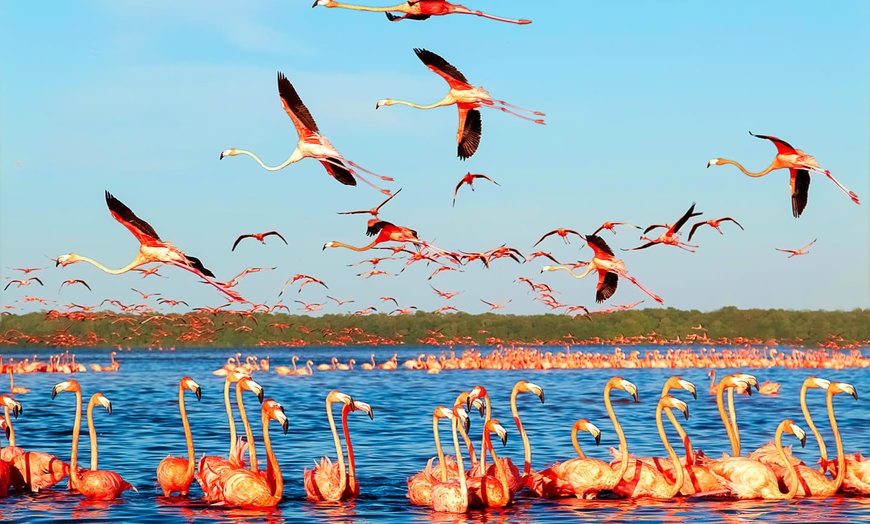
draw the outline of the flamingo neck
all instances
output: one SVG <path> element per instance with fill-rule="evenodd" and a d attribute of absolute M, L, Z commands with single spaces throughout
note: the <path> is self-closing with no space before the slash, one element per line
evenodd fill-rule
<path fill-rule="evenodd" d="M 90 263 L 108 274 L 120 274 L 128 272 L 132 269 L 149 262 L 141 256 L 141 253 L 137 253 L 136 257 L 128 265 L 118 269 L 111 269 L 104 266 L 96 260 L 82 256 L 77 256 L 78 260 L 76 261 L 82 261 Z"/>
<path fill-rule="evenodd" d="M 724 407 L 723 395 L 725 387 L 725 383 L 724 380 L 720 380 L 717 389 L 717 406 L 722 420 L 724 424 L 730 442 L 732 447 L 732 457 L 739 457 L 739 447 L 734 438 L 733 431 Z"/>
<path fill-rule="evenodd" d="M 4 416 L 7 423 L 8 430 L 9 434 L 8 438 L 9 442 L 9 446 L 12 447 L 16 446 L 16 443 L 14 429 L 11 418 L 10 417 L 9 410 L 8 406 L 4 406 Z"/>
<path fill-rule="evenodd" d="M 468 509 L 468 490 L 465 470 L 458 438 L 458 422 L 457 417 L 454 417 L 452 421 L 452 431 L 459 476 L 459 484 L 461 495 L 462 504 L 461 504 L 463 512 Z"/>
<path fill-rule="evenodd" d="M 347 449 L 348 459 L 348 487 L 353 494 L 356 490 L 355 467 L 354 457 L 348 425 L 348 416 L 351 410 L 350 405 L 344 405 L 342 409 L 342 419 L 343 433 Z"/>
<path fill-rule="evenodd" d="M 447 472 L 444 453 L 441 445 L 439 432 L 438 429 L 438 424 L 439 418 L 435 415 L 433 415 L 433 430 L 437 453 L 439 461 L 441 473 L 441 481 L 442 483 L 447 481 Z"/>
<path fill-rule="evenodd" d="M 506 501 L 510 499 L 510 492 L 506 472 L 503 463 L 498 458 L 491 441 L 491 436 L 489 431 L 484 431 L 486 445 L 492 457 L 496 470 L 496 477 L 501 485 L 502 487 L 503 500 Z M 485 476 L 485 467 L 482 470 Z"/>
<path fill-rule="evenodd" d="M 484 395 L 485 405 L 485 409 L 484 426 L 491 418 L 491 404 L 488 392 Z M 482 437 L 481 446 L 481 455 L 480 462 L 482 467 L 482 471 L 485 471 L 485 461 L 486 451 L 485 444 L 487 437 L 485 430 Z"/>
<path fill-rule="evenodd" d="M 236 398 L 241 420 L 242 420 L 248 444 L 250 467 L 250 471 L 255 473 L 259 471 L 256 456 L 256 448 L 251 426 L 247 417 L 243 402 L 241 391 L 241 381 L 236 383 Z"/>
<path fill-rule="evenodd" d="M 375 246 L 379 241 L 377 238 L 372 243 L 366 246 L 360 247 L 353 246 L 339 242 L 335 241 L 332 242 L 332 247 L 342 247 L 350 249 L 356 251 L 365 251 Z"/>
<path fill-rule="evenodd" d="M 715 376 L 715 370 L 711 370 L 710 377 L 711 375 L 710 391 L 715 393 L 716 389 Z"/>
<path fill-rule="evenodd" d="M 468 450 L 471 463 L 471 467 L 473 468 L 478 464 L 477 459 L 473 445 L 472 441 L 462 425 L 461 424 L 458 428 L 460 435 L 465 443 Z"/>
<path fill-rule="evenodd" d="M 72 447 L 71 451 L 69 480 L 68 484 L 69 488 L 75 489 L 78 483 L 77 464 L 77 456 L 82 414 L 82 395 L 80 389 L 75 392 L 76 398 L 76 408 L 75 419 L 72 437 Z"/>
<path fill-rule="evenodd" d="M 807 405 L 806 396 L 809 388 L 808 383 L 809 379 L 807 379 L 802 386 L 800 393 L 800 400 L 801 408 L 807 424 L 813 433 L 818 443 L 820 451 L 820 456 L 823 464 L 827 461 L 827 451 L 820 432 L 813 421 Z M 821 468 L 822 475 L 826 472 L 823 465 Z"/>
<path fill-rule="evenodd" d="M 453 104 L 455 102 L 449 94 L 445 98 L 437 102 L 430 104 L 426 105 L 422 105 L 407 101 L 395 99 L 388 99 L 386 105 L 404 105 L 420 109 L 426 110 L 444 106 Z"/>
<path fill-rule="evenodd" d="M 733 433 L 737 448 L 737 455 L 739 457 L 741 445 L 740 441 L 739 428 L 736 421 L 736 411 L 734 401 L 734 388 L 729 388 L 728 395 L 728 410 Z"/>
<path fill-rule="evenodd" d="M 580 458 L 586 458 L 586 457 L 579 443 L 577 435 L 578 435 L 578 427 L 574 426 L 571 433 L 571 437 L 574 448 Z"/>
<path fill-rule="evenodd" d="M 297 371 L 297 365 L 296 363 L 298 359 L 298 356 L 294 355 L 292 359 L 291 360 L 293 366 L 293 370 L 295 374 Z"/>
<path fill-rule="evenodd" d="M 228 376 L 224 386 L 224 394 L 225 406 L 229 424 L 230 436 L 230 442 L 229 459 L 232 461 L 236 451 L 237 439 L 237 434 L 230 401 L 230 396 L 229 392 L 231 383 Z"/>
<path fill-rule="evenodd" d="M 192 479 L 195 471 L 195 454 L 193 440 L 184 400 L 184 388 L 179 384 L 179 407 L 183 425 L 187 447 L 188 457 L 188 466 L 185 479 Z"/>
<path fill-rule="evenodd" d="M 665 413 L 669 420 L 676 429 L 685 448 L 686 454 L 686 465 L 694 465 L 695 458 L 690 439 L 680 423 L 669 408 Z M 666 383 L 663 388 L 661 396 L 663 397 L 668 394 L 671 388 Z"/>
<path fill-rule="evenodd" d="M 517 398 L 519 391 L 515 386 L 511 395 L 511 408 L 515 423 L 522 438 L 524 449 L 524 462 L 523 475 L 527 476 L 531 474 L 531 454 L 530 441 L 520 419 L 517 406 Z"/>
<path fill-rule="evenodd" d="M 745 169 L 742 165 L 735 161 L 726 159 L 719 159 L 718 164 L 731 164 L 735 166 L 748 176 L 753 177 L 759 177 L 763 176 L 767 174 L 773 170 L 779 168 L 778 160 L 776 159 L 764 170 L 758 173 L 752 173 Z"/>
<path fill-rule="evenodd" d="M 272 167 L 265 165 L 259 157 L 253 153 L 249 151 L 238 149 L 235 150 L 236 154 L 243 154 L 252 157 L 260 166 L 269 171 L 278 171 L 297 161 L 301 160 L 302 156 L 297 148 L 293 152 L 289 158 L 280 165 Z"/>
<path fill-rule="evenodd" d="M 607 412 L 611 419 L 619 439 L 621 454 L 621 462 L 618 474 L 617 481 L 623 478 L 627 470 L 629 457 L 626 438 L 613 410 L 610 398 L 610 394 L 612 389 L 612 386 L 609 381 L 605 387 L 604 396 L 604 400 Z"/>
<path fill-rule="evenodd" d="M 788 492 L 780 497 L 784 499 L 793 499 L 797 492 L 800 484 L 800 479 L 797 473 L 795 465 L 788 458 L 783 448 L 781 440 L 784 432 L 784 424 L 781 423 L 778 428 L 775 437 L 775 444 L 782 463 L 786 465 L 792 480 L 791 487 Z M 778 488 L 775 489 L 779 492 Z"/>
<path fill-rule="evenodd" d="M 674 498 L 679 492 L 683 484 L 684 476 L 683 467 L 679 460 L 679 458 L 673 448 L 670 444 L 663 426 L 662 414 L 663 406 L 660 401 L 657 407 L 656 416 L 657 425 L 660 437 L 671 460 L 675 471 L 675 482 L 669 487 L 668 498 Z M 673 417 L 670 409 L 666 412 Z"/>
<path fill-rule="evenodd" d="M 92 397 L 89 402 L 87 410 L 87 418 L 91 453 L 90 462 L 90 467 L 91 471 L 97 471 L 98 467 L 98 450 L 96 429 L 93 420 L 93 411 L 96 401 L 94 397 Z"/>
<path fill-rule="evenodd" d="M 273 498 L 278 501 L 282 498 L 284 489 L 282 473 L 271 444 L 268 428 L 270 418 L 264 410 L 262 417 L 262 425 L 264 446 L 266 450 L 268 465 L 274 475 L 274 485 Z"/>
<path fill-rule="evenodd" d="M 335 8 L 342 8 L 346 9 L 370 12 L 408 12 L 408 3 L 405 3 L 389 7 L 379 7 L 363 6 L 348 4 L 337 2 L 331 2 L 324 7 Z"/>
<path fill-rule="evenodd" d="M 347 486 L 347 479 L 343 454 L 343 450 L 336 427 L 332 410 L 332 405 L 333 401 L 328 397 L 326 401 L 326 409 L 329 421 L 330 428 L 333 435 L 339 467 L 340 480 L 339 489 L 339 493 L 343 494 Z"/>
<path fill-rule="evenodd" d="M 832 401 L 833 397 L 833 392 L 829 388 L 827 392 L 827 406 L 829 418 L 836 444 L 838 468 L 834 483 L 838 492 L 845 478 L 846 472 L 846 468 L 843 444 L 834 413 Z"/>

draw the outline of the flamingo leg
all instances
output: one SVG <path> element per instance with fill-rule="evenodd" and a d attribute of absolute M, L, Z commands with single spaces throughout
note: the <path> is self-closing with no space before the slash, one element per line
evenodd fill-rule
<path fill-rule="evenodd" d="M 191 272 L 197 275 L 206 282 L 216 288 L 233 301 L 244 302 L 246 301 L 236 292 L 226 288 L 216 281 L 196 269 L 181 262 L 171 261 L 169 264 Z"/>
<path fill-rule="evenodd" d="M 533 114 L 537 116 L 546 116 L 545 113 L 537 111 L 527 109 L 517 106 L 508 103 L 504 101 L 495 99 L 491 99 L 492 104 L 498 104 L 502 106 L 509 107 L 513 109 Z"/>
<path fill-rule="evenodd" d="M 814 172 L 824 175 L 834 182 L 851 200 L 857 204 L 860 204 L 857 194 L 848 189 L 840 183 L 831 175 L 829 170 L 825 170 L 812 166 L 804 165 L 805 168 Z"/>
<path fill-rule="evenodd" d="M 510 110 L 504 107 L 500 107 L 493 105 L 488 106 L 493 108 L 512 115 L 538 124 L 545 124 L 544 119 L 537 119 L 526 116 Z M 536 114 L 543 114 L 541 113 L 533 112 Z"/>
<path fill-rule="evenodd" d="M 641 285 L 638 281 L 626 273 L 620 273 L 620 275 L 630 281 L 651 297 L 656 301 L 661 304 L 663 304 L 663 300 L 658 296 L 654 294 Z"/>
<path fill-rule="evenodd" d="M 520 19 L 510 19 L 484 13 L 480 11 L 472 10 L 460 5 L 454 5 L 452 12 L 458 14 L 468 14 L 498 21 L 522 25 L 530 24 L 532 20 Z"/>

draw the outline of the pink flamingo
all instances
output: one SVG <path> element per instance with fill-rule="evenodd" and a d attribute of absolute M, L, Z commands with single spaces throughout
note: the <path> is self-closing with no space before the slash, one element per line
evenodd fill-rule
<path fill-rule="evenodd" d="M 329 8 L 343 8 L 353 10 L 375 12 L 384 12 L 390 21 L 395 22 L 405 19 L 418 20 L 425 20 L 432 16 L 441 16 L 451 14 L 469 14 L 498 21 L 522 25 L 529 24 L 531 20 L 520 19 L 522 20 L 509 19 L 487 14 L 480 11 L 471 10 L 462 5 L 452 4 L 444 0 L 415 0 L 388 7 L 374 7 L 346 4 L 330 0 L 316 0 L 311 7 L 323 6 Z M 401 16 L 393 15 L 392 12 L 405 13 Z"/>
<path fill-rule="evenodd" d="M 157 478 L 166 498 L 174 492 L 178 492 L 182 497 L 188 496 L 190 485 L 194 479 L 195 465 L 195 457 L 193 440 L 184 401 L 184 390 L 190 390 L 195 394 L 198 401 L 201 401 L 201 388 L 191 377 L 185 377 L 180 380 L 178 389 L 179 407 L 187 446 L 188 458 L 168 456 L 160 462 L 157 469 Z"/>
<path fill-rule="evenodd" d="M 350 411 L 364 411 L 373 421 L 373 412 L 371 406 L 364 402 L 355 399 L 352 404 L 345 404 L 342 409 L 342 426 L 348 454 L 348 476 L 346 489 L 343 500 L 351 500 L 357 498 L 360 493 L 360 489 L 356 479 L 355 463 L 352 445 L 349 430 L 347 423 Z"/>
<path fill-rule="evenodd" d="M 16 445 L 16 437 L 10 413 L 16 418 L 22 411 L 22 405 L 6 394 L 0 394 L 0 400 L 4 408 L 4 430 L 10 445 L 0 450 L 0 461 L 9 464 L 9 486 L 18 491 L 28 490 L 35 492 L 51 487 L 61 481 L 69 473 L 69 466 L 53 455 L 47 453 L 34 451 L 27 451 Z"/>
<path fill-rule="evenodd" d="M 340 442 L 332 411 L 332 403 L 341 402 L 347 405 L 353 405 L 353 398 L 334 389 L 326 397 L 326 408 L 337 454 L 337 462 L 333 463 L 329 457 L 323 456 L 320 462 L 310 471 L 306 468 L 303 475 L 306 498 L 311 501 L 339 501 L 346 497 L 347 479 L 345 468 L 343 449 Z"/>
<path fill-rule="evenodd" d="M 444 481 L 438 482 L 433 485 L 431 491 L 432 506 L 435 511 L 455 513 L 467 513 L 469 508 L 469 491 L 458 436 L 458 423 L 465 424 L 468 416 L 462 404 L 457 404 L 448 416 L 451 420 L 453 440 L 457 463 L 458 477 Z"/>

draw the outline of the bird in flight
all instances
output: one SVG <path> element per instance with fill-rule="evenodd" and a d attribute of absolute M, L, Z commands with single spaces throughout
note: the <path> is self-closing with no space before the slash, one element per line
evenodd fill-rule
<path fill-rule="evenodd" d="M 474 192 L 473 182 L 475 179 L 482 178 L 487 180 L 495 184 L 500 186 L 500 184 L 496 182 L 488 176 L 481 174 L 473 174 L 468 172 L 459 182 L 455 187 L 453 201 L 453 205 L 455 208 L 455 202 L 458 191 L 463 184 L 467 184 Z"/>
<path fill-rule="evenodd" d="M 253 238 L 260 241 L 261 243 L 265 245 L 265 237 L 272 235 L 279 237 L 283 242 L 284 240 L 285 245 L 289 245 L 282 235 L 278 232 L 273 230 L 265 233 L 244 234 L 239 236 L 235 241 L 232 247 L 231 251 L 234 251 L 236 247 L 242 239 L 247 238 Z"/>
<path fill-rule="evenodd" d="M 457 136 L 459 158 L 463 160 L 471 157 L 476 151 L 479 145 L 482 130 L 480 113 L 477 108 L 482 106 L 491 107 L 539 124 L 545 124 L 544 120 L 522 115 L 513 110 L 523 111 L 536 116 L 545 116 L 544 113 L 528 110 L 511 105 L 503 101 L 491 98 L 488 92 L 481 87 L 473 87 L 459 70 L 437 54 L 425 49 L 415 48 L 414 51 L 422 62 L 432 71 L 449 83 L 450 91 L 442 100 L 428 105 L 422 105 L 402 100 L 384 99 L 377 102 L 376 108 L 397 104 L 406 105 L 420 109 L 429 109 L 456 104 L 459 112 L 459 122 Z"/>
<path fill-rule="evenodd" d="M 546 238 L 549 236 L 556 234 L 562 237 L 565 244 L 569 244 L 567 236 L 569 234 L 573 234 L 581 237 L 582 238 L 581 234 L 574 230 L 567 229 L 561 228 L 557 228 L 543 235 L 532 247 L 536 246 Z"/>
<path fill-rule="evenodd" d="M 78 279 L 67 279 L 69 280 L 64 280 L 60 285 L 59 290 L 63 288 L 64 285 L 68 285 L 79 284 L 83 285 L 90 290 L 91 290 L 90 286 L 84 280 Z"/>
<path fill-rule="evenodd" d="M 644 249 L 656 244 L 667 244 L 676 246 L 687 251 L 694 252 L 698 246 L 693 246 L 679 241 L 679 229 L 691 218 L 703 214 L 700 212 L 694 212 L 695 202 L 689 209 L 677 222 L 672 225 L 664 224 L 654 224 L 647 227 L 644 231 L 644 235 L 653 229 L 662 228 L 666 228 L 666 231 L 656 239 L 651 239 L 641 235 L 641 240 L 647 240 L 647 243 L 637 247 L 623 250 L 628 251 Z"/>
<path fill-rule="evenodd" d="M 290 82 L 283 73 L 278 72 L 278 90 L 284 109 L 296 128 L 299 140 L 296 147 L 289 158 L 280 165 L 273 167 L 266 166 L 258 156 L 249 151 L 232 148 L 221 151 L 220 158 L 242 154 L 251 156 L 265 169 L 271 171 L 277 171 L 306 157 L 318 159 L 329 174 L 342 184 L 356 186 L 355 176 L 385 194 L 390 194 L 389 190 L 379 188 L 367 180 L 352 168 L 359 170 L 385 181 L 392 181 L 392 178 L 382 176 L 369 171 L 354 163 L 343 158 L 332 145 L 327 138 L 320 134 L 315 121 Z"/>
<path fill-rule="evenodd" d="M 814 244 L 818 239 L 814 239 L 813 241 L 808 244 L 797 250 L 793 250 L 776 248 L 775 249 L 782 252 L 791 253 L 787 258 L 791 258 L 795 256 L 799 256 L 808 254 L 807 248 Z"/>
<path fill-rule="evenodd" d="M 204 266 L 198 258 L 187 255 L 175 247 L 171 243 L 162 241 L 152 227 L 146 222 L 137 216 L 125 205 L 107 191 L 105 197 L 107 205 L 113 217 L 130 231 L 140 243 L 140 248 L 134 259 L 125 267 L 118 269 L 109 269 L 95 260 L 75 254 L 67 254 L 59 256 L 56 260 L 56 266 L 66 266 L 73 263 L 82 262 L 87 262 L 110 274 L 122 274 L 149 263 L 163 263 L 175 266 L 195 274 L 220 291 L 232 300 L 244 302 L 243 298 L 236 292 L 226 289 L 213 279 L 214 274 Z"/>
<path fill-rule="evenodd" d="M 34 281 L 38 283 L 42 286 L 44 286 L 43 282 L 37 277 L 31 277 L 23 280 L 17 279 L 10 280 L 4 288 L 4 290 L 8 289 L 12 283 L 16 283 L 18 288 L 30 285 Z"/>
<path fill-rule="evenodd" d="M 487 300 L 480 299 L 481 301 L 489 306 L 491 311 L 504 308 L 506 307 L 506 305 L 513 301 L 511 299 L 506 302 L 502 304 L 498 304 L 486 301 Z"/>
<path fill-rule="evenodd" d="M 38 268 L 29 268 L 18 267 L 14 268 L 10 268 L 10 269 L 24 272 L 25 274 L 29 274 L 30 272 L 42 270 L 46 269 L 46 267 Z"/>
<path fill-rule="evenodd" d="M 346 212 L 339 212 L 338 214 L 344 215 L 353 214 L 370 214 L 377 219 L 379 212 L 380 208 L 388 202 L 394 197 L 401 192 L 402 188 L 401 188 L 387 198 L 376 207 L 368 210 L 361 210 Z"/>
<path fill-rule="evenodd" d="M 387 7 L 375 7 L 355 5 L 342 3 L 331 0 L 315 0 L 312 8 L 319 6 L 330 8 L 341 8 L 353 10 L 373 12 L 384 12 L 391 23 L 407 19 L 422 21 L 434 16 L 439 16 L 453 14 L 467 14 L 520 25 L 530 24 L 531 20 L 521 19 L 517 20 L 500 17 L 469 9 L 461 5 L 450 3 L 444 0 L 409 0 L 404 3 Z M 394 15 L 393 12 L 403 13 L 402 17 Z"/>
<path fill-rule="evenodd" d="M 593 232 L 593 235 L 597 235 L 602 229 L 607 229 L 611 231 L 615 235 L 616 233 L 615 226 L 620 225 L 626 225 L 638 229 L 642 229 L 641 227 L 625 222 L 610 222 L 608 221 L 601 225 L 598 229 Z"/>
<path fill-rule="evenodd" d="M 687 240 L 691 241 L 692 237 L 695 233 L 696 229 L 704 225 L 708 225 L 712 227 L 717 230 L 721 234 L 725 234 L 721 231 L 720 226 L 721 222 L 726 221 L 730 221 L 734 223 L 744 231 L 744 227 L 732 218 L 727 216 L 718 219 L 714 219 L 695 223 L 692 226 Z"/>
<path fill-rule="evenodd" d="M 830 171 L 821 169 L 815 158 L 793 147 L 783 140 L 772 136 L 756 135 L 749 131 L 750 135 L 762 139 L 770 140 L 777 149 L 777 154 L 772 163 L 764 170 L 758 173 L 751 173 L 736 161 L 719 158 L 715 158 L 709 161 L 706 166 L 730 164 L 734 165 L 745 174 L 751 177 L 761 177 L 774 170 L 781 169 L 789 169 L 793 216 L 797 219 L 806 207 L 810 182 L 810 171 L 825 175 L 830 179 L 856 204 L 860 204 L 858 196 L 838 182 L 830 173 Z"/>

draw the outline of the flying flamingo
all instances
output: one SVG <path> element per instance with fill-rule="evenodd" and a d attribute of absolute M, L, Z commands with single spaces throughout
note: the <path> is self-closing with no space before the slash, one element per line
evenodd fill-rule
<path fill-rule="evenodd" d="M 807 248 L 814 244 L 818 239 L 814 239 L 813 241 L 799 249 L 795 250 L 784 249 L 776 248 L 775 249 L 782 252 L 791 253 L 787 258 L 791 258 L 795 256 L 800 256 L 808 254 Z"/>
<path fill-rule="evenodd" d="M 642 229 L 641 227 L 625 222 L 611 222 L 609 221 L 602 224 L 597 230 L 593 232 L 593 235 L 597 235 L 601 230 L 606 229 L 610 230 L 615 236 L 616 233 L 615 226 L 620 225 L 626 225 L 638 229 Z"/>
<path fill-rule="evenodd" d="M 776 169 L 789 169 L 792 200 L 792 208 L 794 217 L 799 218 L 807 203 L 808 193 L 810 182 L 810 171 L 825 175 L 829 178 L 856 204 L 860 204 L 858 197 L 855 193 L 847 189 L 834 178 L 829 171 L 820 168 L 815 158 L 801 151 L 794 148 L 786 142 L 773 136 L 753 135 L 750 130 L 750 135 L 759 138 L 769 140 L 777 147 L 777 155 L 771 164 L 764 170 L 758 173 L 751 173 L 738 163 L 734 161 L 720 158 L 715 158 L 709 161 L 707 166 L 716 165 L 733 164 L 745 174 L 752 177 L 761 177 Z"/>
<path fill-rule="evenodd" d="M 455 208 L 455 202 L 458 191 L 463 184 L 467 184 L 473 192 L 474 190 L 473 183 L 475 179 L 479 179 L 480 178 L 485 179 L 495 184 L 500 186 L 501 185 L 489 177 L 483 174 L 473 174 L 468 172 L 459 182 L 455 187 L 453 201 L 453 205 Z"/>
<path fill-rule="evenodd" d="M 315 465 L 314 469 L 309 471 L 306 467 L 304 474 L 304 485 L 307 499 L 311 501 L 338 501 L 346 498 L 347 478 L 345 467 L 343 449 L 341 445 L 332 412 L 332 403 L 341 402 L 347 405 L 352 405 L 354 401 L 351 397 L 336 390 L 332 390 L 326 398 L 326 406 L 330 428 L 332 432 L 338 458 L 337 463 L 333 463 L 329 457 L 322 457 L 320 463 Z"/>
<path fill-rule="evenodd" d="M 609 298 L 615 293 L 618 283 L 619 276 L 626 278 L 659 303 L 663 305 L 663 300 L 646 289 L 626 272 L 624 262 L 615 258 L 613 252 L 603 239 L 595 235 L 589 235 L 584 238 L 594 252 L 593 258 L 588 264 L 586 271 L 582 275 L 577 275 L 569 268 L 565 266 L 545 266 L 541 268 L 541 272 L 563 269 L 567 271 L 575 278 L 583 278 L 594 270 L 598 272 L 599 280 L 596 291 L 596 302 L 600 303 Z"/>
<path fill-rule="evenodd" d="M 417 231 L 402 226 L 398 226 L 386 221 L 375 219 L 370 219 L 367 224 L 367 228 L 366 235 L 376 237 L 369 245 L 361 247 L 357 247 L 349 245 L 336 241 L 327 242 L 321 249 L 343 247 L 356 251 L 365 251 L 372 248 L 380 243 L 389 241 L 402 242 L 408 242 L 419 246 L 428 247 L 440 251 L 442 251 L 419 239 Z"/>
<path fill-rule="evenodd" d="M 286 435 L 289 428 L 289 422 L 282 405 L 272 399 L 265 399 L 262 405 L 262 419 L 263 441 L 266 450 L 268 470 L 273 481 L 272 485 L 262 476 L 252 471 L 241 469 L 224 470 L 220 475 L 221 495 L 223 504 L 231 507 L 252 508 L 271 508 L 276 506 L 281 500 L 283 496 L 283 480 L 279 464 L 272 449 L 268 427 L 269 421 L 274 420 L 280 423 Z"/>
<path fill-rule="evenodd" d="M 273 230 L 268 232 L 263 233 L 245 234 L 239 236 L 235 241 L 231 250 L 234 251 L 236 247 L 242 239 L 247 238 L 253 238 L 259 241 L 265 245 L 265 237 L 272 235 L 279 237 L 286 245 L 288 244 L 286 240 L 279 232 Z"/>
<path fill-rule="evenodd" d="M 489 306 L 490 306 L 490 310 L 493 311 L 497 309 L 501 309 L 506 307 L 506 305 L 513 301 L 511 300 L 513 299 L 508 300 L 506 303 L 500 304 L 493 303 L 480 299 L 481 301 Z"/>
<path fill-rule="evenodd" d="M 464 425 L 468 416 L 462 404 L 457 404 L 447 416 L 451 419 L 451 424 L 455 453 L 458 477 L 446 481 L 436 482 L 431 489 L 431 500 L 433 509 L 438 512 L 465 513 L 469 510 L 469 490 L 458 437 L 458 429 L 460 422 Z"/>
<path fill-rule="evenodd" d="M 76 380 L 68 380 L 55 385 L 52 391 L 52 401 L 58 393 L 65 391 L 74 392 L 76 396 L 76 415 L 72 439 L 72 451 L 69 465 L 70 469 L 69 482 L 71 489 L 75 489 L 89 500 L 96 500 L 103 501 L 116 499 L 126 490 L 131 489 L 138 492 L 136 488 L 122 479 L 120 475 L 112 471 L 104 470 L 98 470 L 98 448 L 96 431 L 93 421 L 93 409 L 97 403 L 105 407 L 110 415 L 112 410 L 110 401 L 101 393 L 95 393 L 91 398 L 88 404 L 88 425 L 91 447 L 91 466 L 89 470 L 80 470 L 76 468 L 78 444 L 81 423 L 82 401 L 81 388 Z"/>
<path fill-rule="evenodd" d="M 7 290 L 11 284 L 16 283 L 18 288 L 30 285 L 34 281 L 38 283 L 42 286 L 44 286 L 41 280 L 37 277 L 31 277 L 23 280 L 17 279 L 10 280 L 4 288 L 4 290 Z"/>
<path fill-rule="evenodd" d="M 709 225 L 718 231 L 722 235 L 723 233 L 720 228 L 721 222 L 726 221 L 730 221 L 736 224 L 742 230 L 744 230 L 743 226 L 731 217 L 726 216 L 721 218 L 698 222 L 692 225 L 688 238 L 690 242 L 697 228 L 705 225 Z"/>
<path fill-rule="evenodd" d="M 549 236 L 556 234 L 562 237 L 565 244 L 569 244 L 570 243 L 567 237 L 568 234 L 573 234 L 578 236 L 582 238 L 582 235 L 576 231 L 568 229 L 562 228 L 557 228 L 543 235 L 533 246 L 534 247 L 536 246 L 546 238 Z"/>
<path fill-rule="evenodd" d="M 439 16 L 451 14 L 468 14 L 499 21 L 522 25 L 530 24 L 531 20 L 522 19 L 518 20 L 499 17 L 487 14 L 480 11 L 471 10 L 462 5 L 452 4 L 444 0 L 410 0 L 402 4 L 386 7 L 374 7 L 346 4 L 330 0 L 316 0 L 311 7 L 323 6 L 329 8 L 342 8 L 354 10 L 374 12 L 385 12 L 388 19 L 393 22 L 405 19 L 418 20 L 425 20 L 432 16 Z M 395 16 L 392 12 L 404 13 L 404 16 Z"/>
<path fill-rule="evenodd" d="M 464 75 L 440 56 L 425 49 L 415 48 L 414 51 L 418 57 L 430 70 L 443 78 L 450 86 L 450 92 L 441 100 L 429 105 L 421 105 L 401 100 L 385 99 L 377 102 L 376 108 L 397 104 L 406 105 L 420 109 L 428 109 L 456 104 L 459 111 L 459 124 L 457 133 L 458 151 L 459 158 L 464 160 L 471 157 L 478 148 L 482 131 L 480 114 L 477 108 L 483 106 L 491 107 L 539 124 L 544 124 L 544 120 L 531 118 L 512 111 L 509 108 L 528 112 L 536 116 L 545 116 L 544 113 L 526 110 L 492 98 L 483 88 L 470 85 Z"/>
<path fill-rule="evenodd" d="M 143 298 L 143 300 L 147 300 L 149 297 L 154 296 L 159 296 L 162 294 L 160 293 L 151 293 L 147 294 L 140 291 L 134 288 L 130 288 L 134 291 L 140 294 Z"/>
<path fill-rule="evenodd" d="M 205 267 L 198 258 L 186 255 L 181 251 L 170 244 L 161 240 L 153 228 L 146 222 L 135 215 L 129 208 L 106 191 L 105 197 L 107 205 L 113 217 L 130 231 L 140 243 L 140 249 L 133 261 L 121 269 L 111 269 L 107 268 L 95 260 L 75 254 L 65 254 L 57 257 L 56 266 L 65 266 L 82 261 L 91 263 L 101 270 L 110 274 L 119 274 L 124 273 L 149 263 L 157 262 L 169 264 L 194 273 L 223 293 L 233 301 L 245 301 L 237 292 L 226 289 L 213 279 L 214 274 Z"/>
<path fill-rule="evenodd" d="M 29 274 L 30 272 L 42 270 L 47 269 L 47 267 L 37 268 L 13 267 L 15 268 L 10 268 L 10 269 L 24 272 L 25 274 Z"/>
<path fill-rule="evenodd" d="M 355 463 L 352 445 L 349 432 L 348 423 L 348 416 L 351 411 L 364 411 L 373 421 L 373 412 L 370 405 L 361 401 L 355 400 L 350 404 L 345 404 L 342 409 L 342 419 L 343 433 L 348 452 L 348 461 L 347 484 L 343 500 L 351 500 L 357 498 L 360 493 L 360 489 L 356 479 Z"/>
<path fill-rule="evenodd" d="M 359 210 L 347 212 L 339 212 L 338 214 L 344 215 L 353 214 L 371 214 L 375 218 L 377 218 L 379 213 L 380 208 L 382 207 L 398 194 L 401 192 L 402 188 L 396 191 L 387 198 L 376 207 L 368 210 Z"/>
<path fill-rule="evenodd" d="M 647 243 L 637 247 L 628 249 L 622 249 L 625 251 L 630 251 L 643 249 L 659 243 L 664 244 L 673 245 L 685 250 L 692 252 L 698 247 L 681 242 L 678 234 L 679 230 L 690 218 L 701 215 L 701 212 L 694 213 L 695 202 L 689 209 L 677 222 L 672 225 L 664 224 L 654 224 L 649 226 L 643 231 L 644 235 L 650 231 L 657 228 L 665 228 L 667 231 L 654 240 L 641 235 L 641 240 L 647 240 Z"/>
<path fill-rule="evenodd" d="M 193 441 L 184 401 L 184 390 L 190 390 L 195 394 L 198 401 L 201 401 L 201 388 L 191 377 L 185 377 L 180 380 L 178 389 L 179 407 L 187 446 L 188 458 L 168 456 L 160 462 L 157 469 L 157 478 L 165 497 L 169 497 L 174 492 L 178 492 L 183 497 L 187 496 L 194 476 L 196 462 Z"/>
<path fill-rule="evenodd" d="M 390 194 L 389 190 L 385 190 L 378 188 L 369 182 L 352 168 L 357 169 L 386 181 L 392 181 L 392 178 L 381 176 L 365 169 L 351 161 L 344 159 L 332 145 L 327 138 L 320 134 L 316 123 L 289 80 L 282 73 L 278 71 L 278 91 L 285 111 L 292 121 L 296 129 L 299 139 L 296 147 L 289 158 L 283 163 L 274 167 L 267 166 L 252 152 L 239 149 L 228 149 L 221 152 L 220 158 L 242 154 L 250 156 L 256 160 L 262 167 L 269 171 L 277 171 L 306 157 L 318 159 L 329 174 L 342 184 L 356 186 L 356 181 L 354 177 L 358 177 L 365 182 L 385 194 Z"/>
<path fill-rule="evenodd" d="M 90 290 L 91 290 L 90 286 L 88 285 L 86 281 L 79 279 L 68 279 L 63 281 L 60 285 L 59 290 L 63 288 L 64 285 L 70 285 L 79 284 L 83 285 Z"/>

